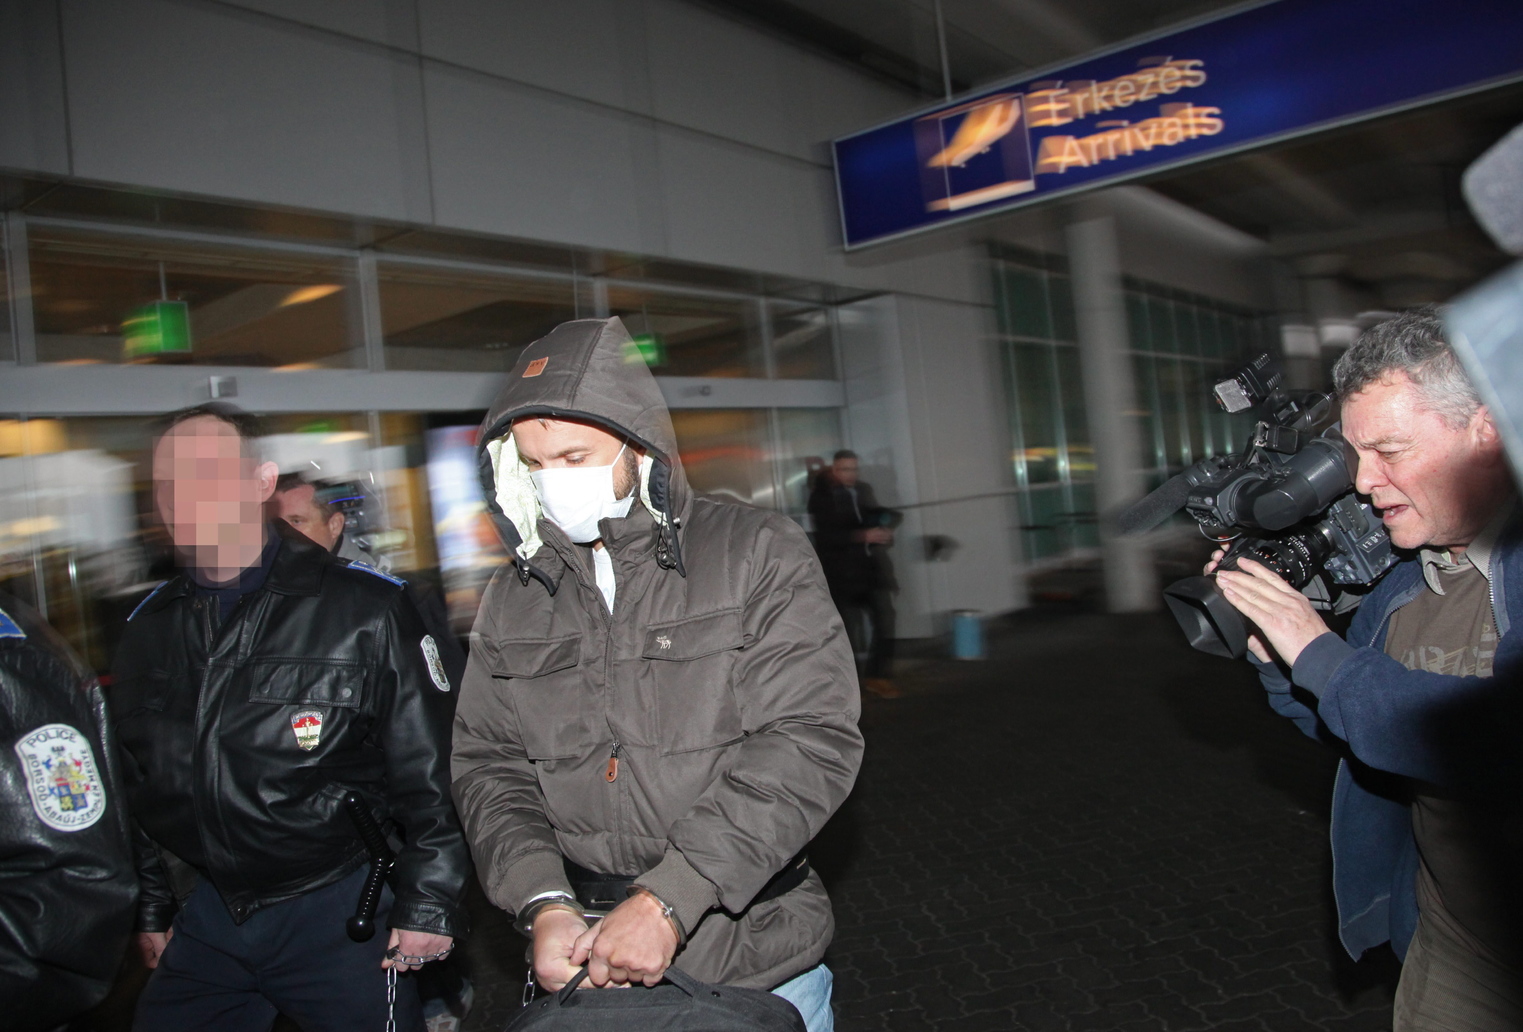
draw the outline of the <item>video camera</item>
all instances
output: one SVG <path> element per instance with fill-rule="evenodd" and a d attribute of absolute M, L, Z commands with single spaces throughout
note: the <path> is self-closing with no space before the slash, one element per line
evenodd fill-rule
<path fill-rule="evenodd" d="M 1124 533 L 1150 529 L 1183 507 L 1196 521 L 1204 534 L 1227 549 L 1218 568 L 1232 570 L 1243 557 L 1262 563 L 1309 596 L 1318 607 L 1341 612 L 1357 604 L 1358 595 L 1346 589 L 1368 588 L 1397 560 L 1381 520 L 1354 493 L 1346 446 L 1336 424 L 1316 434 L 1331 410 L 1331 399 L 1320 393 L 1293 395 L 1283 388 L 1283 373 L 1266 353 L 1214 387 L 1217 402 L 1231 414 L 1257 407 L 1258 423 L 1241 454 L 1202 459 L 1125 511 L 1119 521 Z M 1164 589 L 1165 601 L 1194 648 L 1216 655 L 1240 659 L 1246 652 L 1248 623 L 1219 591 L 1213 577 L 1197 576 L 1181 580 Z"/>

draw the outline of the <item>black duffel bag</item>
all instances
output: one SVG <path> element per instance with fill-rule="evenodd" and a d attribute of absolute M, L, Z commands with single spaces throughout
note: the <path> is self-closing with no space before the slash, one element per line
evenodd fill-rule
<path fill-rule="evenodd" d="M 577 991 L 577 986 L 588 976 L 585 966 L 562 990 L 529 1003 L 509 1024 L 504 1032 L 677 1032 L 807 1032 L 803 1017 L 790 1002 L 765 990 L 701 983 L 674 966 L 666 969 L 665 982 L 654 987 L 635 986 L 631 988 Z"/>

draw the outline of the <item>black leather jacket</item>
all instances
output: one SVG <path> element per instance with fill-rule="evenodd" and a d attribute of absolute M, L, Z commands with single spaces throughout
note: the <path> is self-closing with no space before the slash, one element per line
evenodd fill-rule
<path fill-rule="evenodd" d="M 0 595 L 0 1015 L 0 1025 L 15 1032 L 52 1029 L 99 1002 L 109 991 L 128 944 L 138 890 L 119 773 L 106 730 L 105 705 L 93 674 L 34 611 Z"/>
<path fill-rule="evenodd" d="M 216 886 L 238 924 L 259 908 L 335 883 L 367 861 L 363 845 L 341 802 L 346 790 L 358 790 L 401 843 L 392 883 L 397 898 L 388 923 L 395 928 L 457 936 L 464 932 L 461 899 L 470 860 L 450 796 L 449 745 L 456 690 L 442 670 L 419 617 L 399 580 L 336 558 L 279 522 L 273 524 L 281 539 L 263 584 L 244 596 L 219 628 L 216 596 L 199 591 L 184 573 L 162 584 L 131 616 L 117 655 L 110 697 L 133 818 L 153 844 L 189 864 Z M 166 930 L 176 906 L 153 856 L 146 857 L 138 929 Z"/>

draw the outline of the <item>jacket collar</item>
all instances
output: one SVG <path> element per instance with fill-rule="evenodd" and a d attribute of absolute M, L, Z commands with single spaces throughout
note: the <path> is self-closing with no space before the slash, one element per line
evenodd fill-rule
<path fill-rule="evenodd" d="M 1508 581 L 1523 580 L 1523 505 L 1513 504 L 1493 541 L 1487 542 L 1485 561 L 1489 577 L 1496 631 L 1499 638 L 1509 633 L 1512 618 L 1507 591 Z M 1377 588 L 1385 598 L 1385 605 L 1370 642 L 1352 643 L 1378 646 L 1382 640 L 1393 612 L 1415 599 L 1427 586 L 1425 566 L 1420 556 L 1405 559 L 1390 570 Z"/>
<path fill-rule="evenodd" d="M 282 520 L 273 520 L 272 525 L 280 540 L 273 564 L 264 586 L 275 593 L 293 596 L 310 596 L 320 594 L 324 574 L 327 567 L 335 562 L 334 558 L 324 549 L 292 528 Z"/>
<path fill-rule="evenodd" d="M 647 564 L 656 565 L 656 550 L 660 528 L 642 503 L 637 503 L 625 518 L 606 521 L 608 529 L 603 542 L 616 566 L 627 570 Z M 559 590 L 571 565 L 578 563 L 590 573 L 591 567 L 577 551 L 585 546 L 574 545 L 553 523 L 542 517 L 537 528 L 543 544 L 533 558 L 534 567 L 550 582 L 552 595 Z M 682 523 L 686 524 L 686 509 Z"/>
<path fill-rule="evenodd" d="M 270 571 L 262 587 L 282 594 L 298 596 L 319 594 L 325 569 L 331 559 L 325 551 L 280 520 L 274 520 L 271 526 L 279 541 Z M 175 600 L 195 593 L 198 588 L 187 570 L 182 570 L 165 582 L 145 599 L 134 612 L 152 613 L 161 610 Z"/>
<path fill-rule="evenodd" d="M 1440 574 L 1460 571 L 1471 565 L 1490 581 L 1493 577 L 1491 558 L 1503 533 L 1513 521 L 1517 500 L 1511 496 L 1504 502 L 1490 521 L 1474 539 L 1458 561 L 1451 560 L 1449 550 L 1440 551 L 1430 548 L 1422 548 L 1419 553 L 1423 575 L 1428 587 L 1438 594 L 1444 594 Z"/>

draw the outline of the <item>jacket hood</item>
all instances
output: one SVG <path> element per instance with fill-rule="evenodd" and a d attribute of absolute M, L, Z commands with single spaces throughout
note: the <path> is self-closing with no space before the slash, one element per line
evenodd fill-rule
<path fill-rule="evenodd" d="M 478 447 L 478 468 L 487 509 L 523 583 L 536 576 L 554 593 L 556 583 L 536 568 L 532 560 L 544 545 L 539 530 L 542 513 L 529 471 L 520 459 L 510 432 L 514 420 L 529 416 L 590 422 L 630 440 L 646 451 L 640 466 L 640 499 L 657 524 L 657 562 L 684 575 L 678 532 L 690 492 L 678 457 L 675 435 L 664 398 L 620 318 L 571 320 L 525 348 L 482 424 Z"/>

